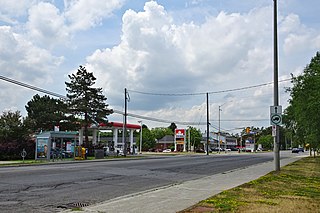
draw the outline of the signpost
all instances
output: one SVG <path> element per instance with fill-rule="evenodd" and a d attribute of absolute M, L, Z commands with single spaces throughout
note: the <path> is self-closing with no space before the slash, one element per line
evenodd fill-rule
<path fill-rule="evenodd" d="M 24 148 L 22 152 L 21 153 L 21 157 L 23 158 L 23 162 L 24 164 L 24 160 L 27 155 L 27 153 Z"/>

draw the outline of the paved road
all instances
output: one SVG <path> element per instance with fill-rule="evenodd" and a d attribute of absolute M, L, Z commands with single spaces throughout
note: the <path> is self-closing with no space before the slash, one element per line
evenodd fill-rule
<path fill-rule="evenodd" d="M 64 209 L 82 205 L 90 205 L 129 194 L 136 193 L 156 188 L 175 184 L 179 184 L 186 181 L 193 180 L 256 164 L 271 161 L 273 157 L 272 153 L 260 153 L 258 154 L 236 154 L 201 156 L 197 155 L 161 157 L 144 159 L 130 160 L 106 161 L 47 165 L 18 167 L 10 167 L 0 168 L 0 206 L 1 212 L 57 212 Z"/>

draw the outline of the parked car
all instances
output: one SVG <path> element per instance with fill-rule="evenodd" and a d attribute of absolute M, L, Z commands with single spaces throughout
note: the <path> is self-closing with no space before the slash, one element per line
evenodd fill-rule
<path fill-rule="evenodd" d="M 216 147 L 211 150 L 214 151 L 219 152 L 219 148 L 221 153 L 221 151 L 224 151 L 224 149 L 220 147 L 221 148 L 218 147 Z"/>
<path fill-rule="evenodd" d="M 166 149 L 161 152 L 163 152 L 167 153 L 171 152 L 171 149 Z"/>

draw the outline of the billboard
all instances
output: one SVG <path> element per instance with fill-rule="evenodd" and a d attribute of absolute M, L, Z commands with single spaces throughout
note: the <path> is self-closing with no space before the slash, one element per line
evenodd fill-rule
<path fill-rule="evenodd" d="M 175 129 L 175 139 L 177 144 L 184 144 L 185 140 L 185 129 Z"/>

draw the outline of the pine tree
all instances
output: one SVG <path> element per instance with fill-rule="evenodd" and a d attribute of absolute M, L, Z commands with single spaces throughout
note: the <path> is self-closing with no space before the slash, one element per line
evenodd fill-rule
<path fill-rule="evenodd" d="M 108 109 L 108 104 L 104 103 L 107 99 L 102 93 L 102 88 L 94 88 L 93 86 L 95 83 L 96 79 L 92 73 L 88 72 L 84 66 L 79 66 L 79 68 L 76 73 L 77 74 L 68 75 L 71 81 L 72 82 L 65 82 L 66 86 L 67 94 L 67 101 L 70 112 L 76 116 L 80 116 L 81 120 L 81 124 L 84 129 L 85 141 L 85 146 L 88 147 L 89 146 L 88 133 L 88 128 L 93 124 L 98 124 L 102 122 L 107 122 L 107 116 L 113 112 L 111 109 Z"/>

